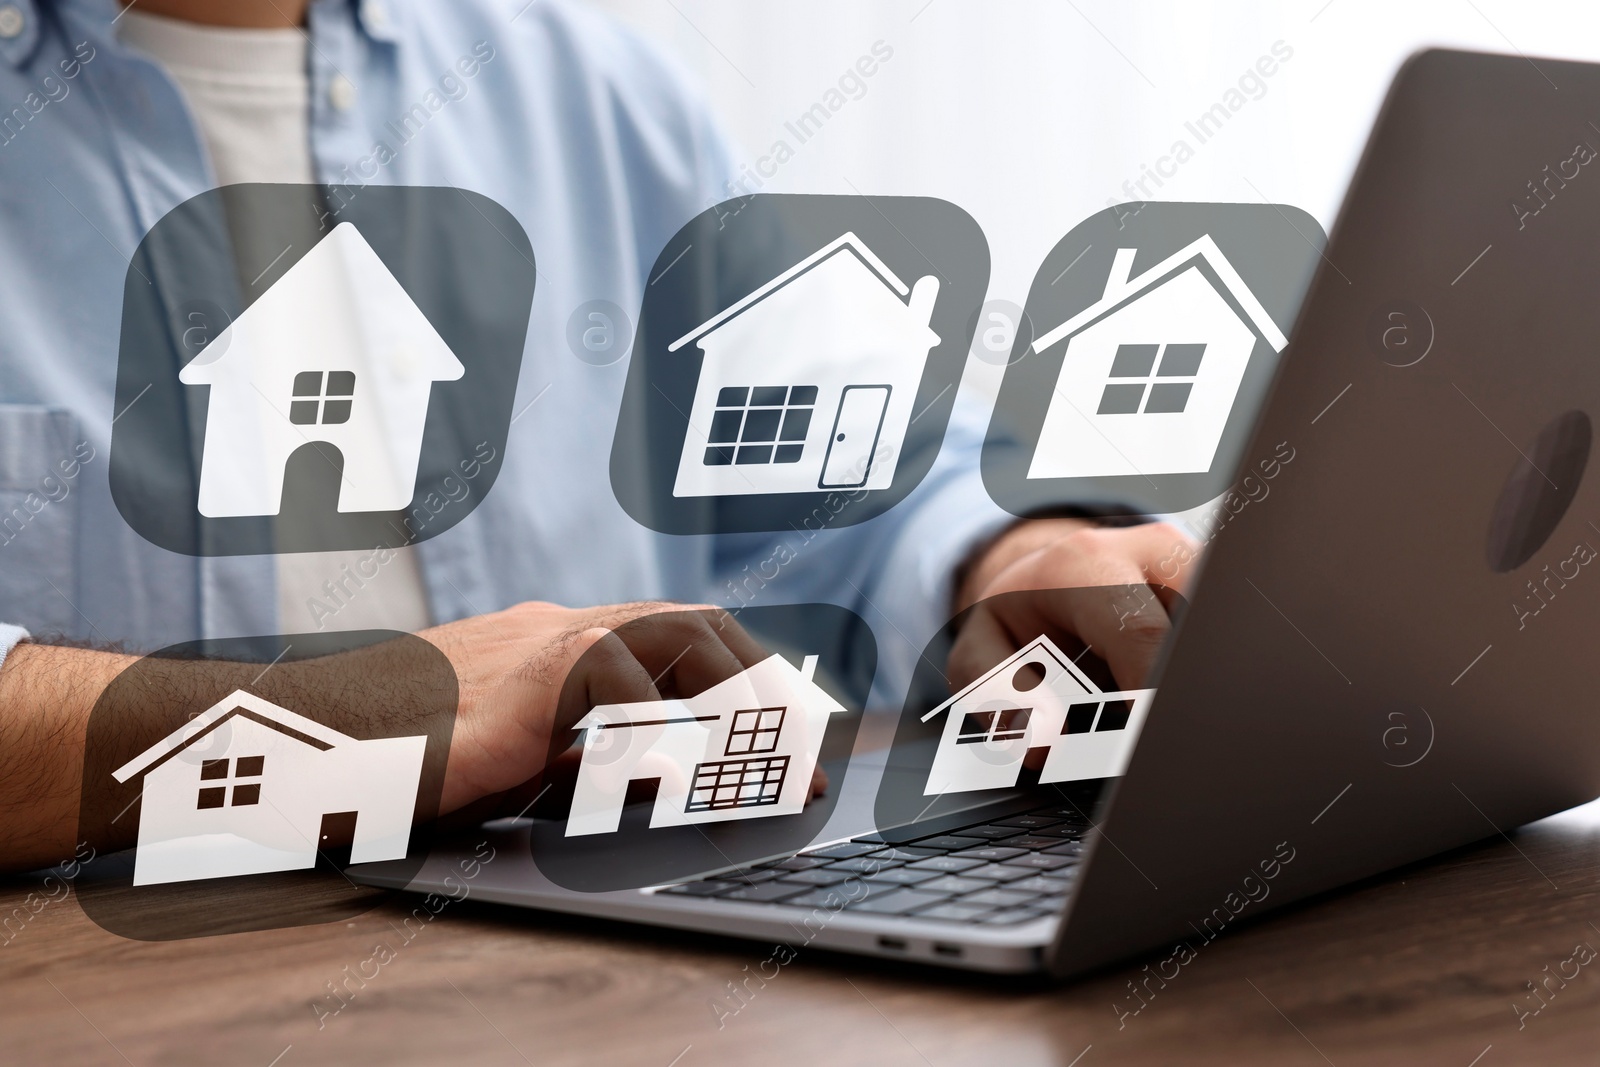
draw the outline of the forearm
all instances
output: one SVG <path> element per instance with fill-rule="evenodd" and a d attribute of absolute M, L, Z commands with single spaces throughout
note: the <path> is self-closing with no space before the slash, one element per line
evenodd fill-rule
<path fill-rule="evenodd" d="M 72 857 L 76 841 L 85 738 L 91 711 L 110 682 L 137 658 L 112 653 L 23 643 L 15 648 L 0 667 L 0 868 L 15 870 L 48 866 Z"/>

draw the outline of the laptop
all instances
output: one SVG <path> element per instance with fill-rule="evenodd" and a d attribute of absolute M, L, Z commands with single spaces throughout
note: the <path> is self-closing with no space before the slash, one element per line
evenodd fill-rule
<path fill-rule="evenodd" d="M 495 849 L 470 886 L 474 899 L 980 971 L 1076 975 L 1143 952 L 1180 969 L 1217 937 L 1286 905 L 1520 825 L 1600 796 L 1600 716 L 1589 704 L 1599 687 L 1600 484 L 1582 477 L 1592 435 L 1586 408 L 1600 406 L 1600 162 L 1600 66 L 1433 49 L 1412 57 L 1396 75 L 1311 284 L 1243 462 L 1287 444 L 1296 454 L 1265 498 L 1252 502 L 1218 531 L 1158 665 L 1157 692 L 1128 765 L 1120 778 L 1025 790 L 884 829 L 872 817 L 894 717 L 866 716 L 833 814 L 808 848 L 643 889 L 592 893 L 567 891 L 543 876 L 528 852 L 533 819 L 493 822 L 456 848 L 437 848 L 414 878 L 386 877 L 381 865 L 351 869 L 362 882 L 457 896 L 462 864 Z"/>

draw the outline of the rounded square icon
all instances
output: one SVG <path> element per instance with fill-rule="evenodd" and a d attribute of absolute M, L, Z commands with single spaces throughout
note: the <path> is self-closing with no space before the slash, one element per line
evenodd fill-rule
<path fill-rule="evenodd" d="M 494 484 L 504 453 L 536 276 L 529 240 L 511 213 L 479 194 L 453 188 L 245 184 L 212 189 L 180 204 L 155 224 L 134 253 L 126 279 L 110 462 L 111 491 L 122 516 L 141 536 L 171 551 L 203 556 L 398 547 L 434 537 L 467 517 Z"/>
<path fill-rule="evenodd" d="M 1151 613 L 1175 622 L 1187 605 L 1180 595 L 1166 587 L 1137 584 L 1009 592 L 980 601 L 957 616 L 930 641 L 916 667 L 873 810 L 876 825 L 893 840 L 895 828 L 935 821 L 994 801 L 1017 800 L 1016 813 L 1078 804 L 1087 817 L 1105 781 L 1124 774 L 1156 692 L 1147 677 L 1118 677 L 1077 632 L 1094 633 L 1103 644 L 1131 625 L 1146 624 Z M 987 835 L 996 838 L 1021 835 L 1033 823 L 1021 822 Z M 1041 814 L 1035 820 L 1042 830 L 1052 816 Z"/>
<path fill-rule="evenodd" d="M 562 685 L 562 721 L 553 734 L 543 789 L 551 790 L 529 832 L 533 861 L 550 880 L 570 890 L 599 892 L 658 885 L 790 854 L 810 843 L 829 820 L 838 801 L 876 665 L 876 644 L 866 623 L 847 609 L 831 605 L 802 604 L 658 613 L 625 623 L 582 654 Z"/>
<path fill-rule="evenodd" d="M 1032 331 L 1019 335 L 999 392 L 981 460 L 985 485 L 996 504 L 1022 517 L 1085 504 L 1154 515 L 1188 510 L 1222 494 L 1229 488 L 1326 238 L 1316 220 L 1299 209 L 1282 205 L 1144 202 L 1108 207 L 1077 226 L 1053 248 L 1036 274 L 1024 313 Z"/>
<path fill-rule="evenodd" d="M 880 514 L 905 497 L 929 471 L 942 442 L 990 272 L 987 243 L 978 224 L 959 207 L 933 198 L 757 194 L 723 202 L 686 223 L 656 258 L 645 293 L 611 456 L 612 487 L 622 507 L 640 524 L 667 534 L 790 530 L 825 514 L 831 526 L 851 525 Z"/>
<path fill-rule="evenodd" d="M 108 932 L 138 940 L 169 940 L 346 920 L 385 900 L 390 891 L 357 885 L 343 873 L 352 864 L 393 860 L 408 881 L 425 859 L 426 844 L 413 828 L 431 822 L 438 812 L 458 701 L 457 679 L 446 655 L 421 638 L 388 630 L 203 641 L 165 648 L 130 665 L 106 688 L 91 713 L 86 738 L 75 884 L 83 911 Z"/>

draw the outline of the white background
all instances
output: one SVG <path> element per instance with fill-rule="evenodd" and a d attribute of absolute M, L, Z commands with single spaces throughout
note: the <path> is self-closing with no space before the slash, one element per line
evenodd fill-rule
<path fill-rule="evenodd" d="M 1035 270 L 1054 243 L 1110 199 L 1146 198 L 1121 188 L 1184 138 L 1196 152 L 1150 199 L 1290 203 L 1305 209 L 1329 228 L 1387 84 L 1406 55 L 1429 44 L 1564 58 L 1600 59 L 1600 5 L 1494 0 L 1304 0 L 1300 2 L 1168 3 L 1086 0 L 591 0 L 663 45 L 701 83 L 738 144 L 753 162 L 782 137 L 796 152 L 763 187 L 766 192 L 927 194 L 953 201 L 974 216 L 987 234 L 992 258 L 991 296 L 1023 304 Z M 880 40 L 894 50 L 859 99 L 851 99 L 804 145 L 785 129 Z M 1185 129 L 1280 40 L 1294 52 L 1218 133 L 1202 145 Z M 997 386 L 997 369 L 972 360 L 967 386 L 987 394 Z"/>

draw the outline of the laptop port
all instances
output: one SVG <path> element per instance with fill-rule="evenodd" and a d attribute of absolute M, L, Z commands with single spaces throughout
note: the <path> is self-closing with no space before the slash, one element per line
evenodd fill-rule
<path fill-rule="evenodd" d="M 933 950 L 936 955 L 951 957 L 959 957 L 963 955 L 963 950 L 962 946 L 946 943 L 939 943 L 935 942 L 933 946 Z"/>
<path fill-rule="evenodd" d="M 908 944 L 904 939 L 885 936 L 881 936 L 877 938 L 878 947 L 898 951 L 907 951 Z"/>

